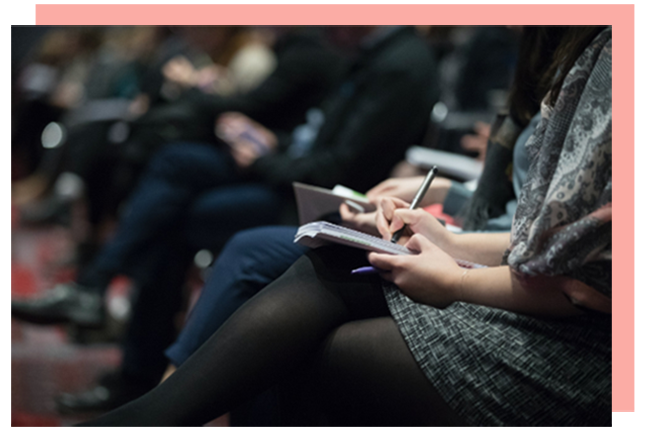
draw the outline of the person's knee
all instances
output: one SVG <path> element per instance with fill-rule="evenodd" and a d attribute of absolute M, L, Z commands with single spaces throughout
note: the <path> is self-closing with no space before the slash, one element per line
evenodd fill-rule
<path fill-rule="evenodd" d="M 357 381 L 368 374 L 368 365 L 385 357 L 386 341 L 387 335 L 392 332 L 395 327 L 394 321 L 387 317 L 366 320 L 347 323 L 334 330 L 329 336 L 322 348 L 319 366 L 319 373 L 326 383 L 333 384 L 337 383 L 347 384 L 351 381 Z"/>
<path fill-rule="evenodd" d="M 280 275 L 285 270 L 278 261 L 277 252 L 273 247 L 274 241 L 266 228 L 256 228 L 240 231 L 230 238 L 222 250 L 213 272 L 221 276 L 222 282 L 228 282 L 229 291 L 235 291 L 242 296 L 252 296 Z"/>
<path fill-rule="evenodd" d="M 323 395 L 323 403 L 333 416 L 340 419 L 343 424 L 411 426 L 448 425 L 462 425 L 463 421 L 449 408 L 424 374 L 411 354 L 394 320 L 390 316 L 352 322 L 343 325 L 330 334 L 317 359 L 319 382 Z"/>
<path fill-rule="evenodd" d="M 237 258 L 237 260 L 230 261 L 233 266 L 243 267 L 247 265 L 255 255 L 256 250 L 261 242 L 263 243 L 265 239 L 259 228 L 256 228 L 251 230 L 245 230 L 237 232 L 226 244 L 221 253 L 222 256 L 229 258 Z"/>
<path fill-rule="evenodd" d="M 150 173 L 157 176 L 173 176 L 179 173 L 193 173 L 196 165 L 206 160 L 207 154 L 212 150 L 205 145 L 198 143 L 176 143 L 165 146 L 154 155 L 151 161 L 149 168 Z"/>
<path fill-rule="evenodd" d="M 239 231 L 229 240 L 222 252 L 222 256 L 235 259 L 230 260 L 230 266 L 256 273 L 271 279 L 277 278 L 302 255 L 305 249 L 295 246 L 293 242 L 293 235 L 296 229 L 273 226 L 271 227 L 260 227 Z"/>

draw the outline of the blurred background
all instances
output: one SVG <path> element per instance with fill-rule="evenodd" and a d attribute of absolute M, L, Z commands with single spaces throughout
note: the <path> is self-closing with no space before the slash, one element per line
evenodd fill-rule
<path fill-rule="evenodd" d="M 306 33 L 349 64 L 355 55 L 346 47 L 347 28 L 231 27 L 82 27 L 12 26 L 12 296 L 32 296 L 58 283 L 73 279 L 77 270 L 85 265 L 112 234 L 124 203 L 150 157 L 165 143 L 181 140 L 215 140 L 213 128 L 199 129 L 201 114 L 184 105 L 183 95 L 189 88 L 236 107 L 287 62 L 284 53 Z M 506 27 L 421 26 L 416 29 L 429 47 L 437 69 L 435 77 L 439 91 L 421 147 L 471 157 L 480 168 L 487 143 L 489 123 L 497 112 L 507 107 L 507 92 L 514 73 L 520 30 Z M 87 330 L 72 326 L 47 327 L 12 321 L 12 426 L 68 426 L 89 416 L 63 413 L 54 405 L 57 393 L 81 390 L 100 374 L 119 365 L 121 355 L 117 344 L 130 313 L 132 291 L 130 279 L 119 277 L 112 281 L 108 295 L 109 323 L 101 330 Z M 217 251 L 203 250 L 197 252 L 186 286 L 186 307 L 193 303 Z M 294 113 L 281 107 L 275 119 L 253 119 L 273 126 L 274 132 L 291 132 L 309 119 L 307 109 Z M 393 171 L 397 177 L 421 172 L 417 161 L 406 161 Z M 212 423 L 218 426 L 231 424 L 227 415 Z M 314 49 L 313 56 L 324 55 Z"/>

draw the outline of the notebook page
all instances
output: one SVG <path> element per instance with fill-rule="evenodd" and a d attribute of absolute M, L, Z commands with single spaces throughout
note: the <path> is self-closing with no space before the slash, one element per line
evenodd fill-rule
<path fill-rule="evenodd" d="M 412 255 L 413 253 L 404 246 L 361 232 L 331 223 L 322 221 L 317 221 L 301 226 L 297 232 L 294 241 L 313 248 L 318 247 L 324 244 L 328 241 L 376 252 L 400 255 Z M 484 265 L 476 264 L 468 261 L 455 259 L 459 266 L 466 268 L 484 268 Z"/>

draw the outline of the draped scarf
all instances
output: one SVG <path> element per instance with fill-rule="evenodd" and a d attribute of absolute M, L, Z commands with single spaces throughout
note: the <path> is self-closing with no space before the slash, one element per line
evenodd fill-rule
<path fill-rule="evenodd" d="M 522 188 L 511 232 L 511 243 L 504 255 L 504 262 L 525 282 L 535 281 L 534 277 L 563 276 L 567 278 L 563 290 L 573 300 L 586 306 L 595 305 L 598 311 L 609 300 L 611 310 L 612 157 L 611 147 L 612 135 L 611 71 L 612 61 L 611 28 L 607 28 L 596 37 L 573 65 L 563 82 L 556 103 L 551 107 L 547 96 L 541 104 L 542 118 L 533 135 L 526 144 L 531 163 L 527 181 Z"/>

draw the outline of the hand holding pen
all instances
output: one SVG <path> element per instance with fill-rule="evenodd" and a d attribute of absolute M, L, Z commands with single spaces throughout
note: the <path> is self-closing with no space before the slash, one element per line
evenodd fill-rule
<path fill-rule="evenodd" d="M 393 243 L 396 243 L 402 235 L 406 227 L 406 222 L 402 220 L 402 226 L 396 230 L 392 229 L 395 225 L 394 212 L 397 208 L 402 208 L 407 204 L 399 199 L 391 198 L 383 198 L 380 203 L 381 210 L 377 214 L 377 227 L 381 234 L 386 238 L 386 233 L 389 232 L 392 234 L 390 238 Z M 436 166 L 433 166 L 424 179 L 422 184 L 416 193 L 411 203 L 408 207 L 409 211 L 417 208 L 428 190 L 438 170 Z M 363 267 L 352 271 L 353 274 L 365 274 L 373 272 L 372 267 Z M 431 215 L 425 212 L 425 214 L 431 217 Z"/>
<path fill-rule="evenodd" d="M 411 204 L 399 199 L 392 197 L 385 197 L 380 200 L 378 204 L 378 211 L 376 214 L 376 226 L 378 231 L 385 240 L 396 241 L 403 235 L 407 224 L 413 224 L 420 229 L 415 232 L 423 231 L 428 232 L 428 225 L 421 223 L 431 219 L 436 219 L 432 215 L 420 209 L 414 209 L 419 204 L 426 189 L 431 182 L 436 172 L 435 166 L 428 174 Z M 409 234 L 413 232 L 413 230 L 408 230 Z M 437 226 L 441 226 L 438 222 Z"/>
<path fill-rule="evenodd" d="M 435 177 L 438 171 L 437 166 L 433 166 L 428 173 L 410 205 L 408 210 L 413 210 L 417 208 L 422 200 L 428 189 L 431 183 Z M 391 242 L 395 243 L 398 241 L 406 226 L 404 225 L 402 228 L 396 231 L 391 238 Z"/>

